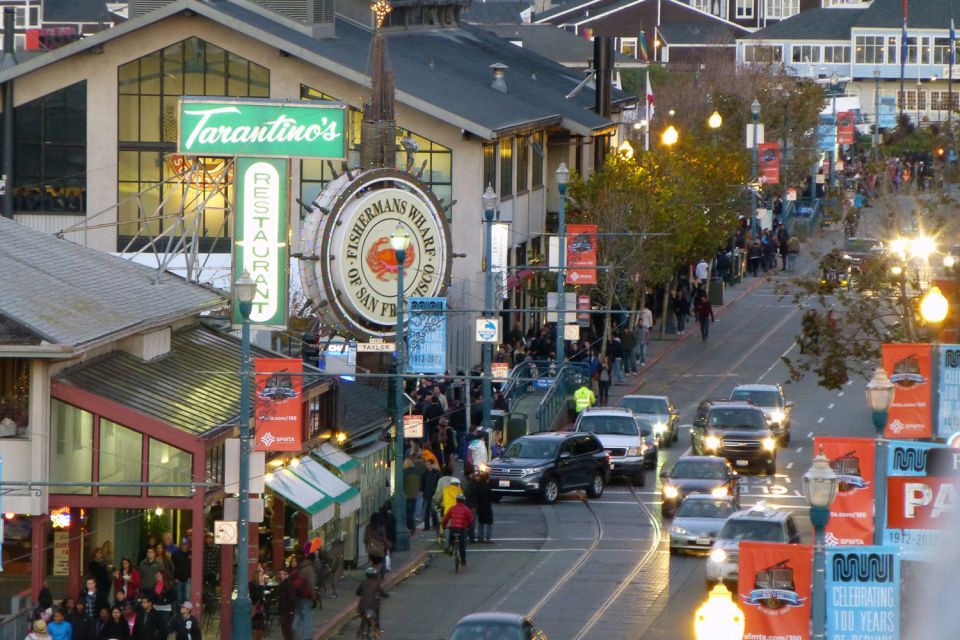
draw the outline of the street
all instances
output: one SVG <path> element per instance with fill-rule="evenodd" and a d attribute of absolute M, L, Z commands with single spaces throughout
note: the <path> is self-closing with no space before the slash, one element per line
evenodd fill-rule
<path fill-rule="evenodd" d="M 383 625 L 390 638 L 409 640 L 444 639 L 460 617 L 468 613 L 495 610 L 529 614 L 552 640 L 580 640 L 584 638 L 674 639 L 692 637 L 693 613 L 705 598 L 704 558 L 668 554 L 669 519 L 660 518 L 659 470 L 672 465 L 689 447 L 689 434 L 683 429 L 678 444 L 661 451 L 657 471 L 648 471 L 646 486 L 638 489 L 615 479 L 599 500 L 587 500 L 581 491 L 566 495 L 553 507 L 530 500 L 507 498 L 495 506 L 494 545 L 468 548 L 468 573 L 454 576 L 452 559 L 434 549 L 431 564 L 413 579 L 402 583 L 383 604 Z M 726 397 L 736 383 L 787 383 L 787 371 L 779 358 L 790 353 L 800 326 L 800 311 L 774 290 L 776 278 L 764 282 L 719 316 L 706 343 L 690 334 L 650 368 L 611 390 L 611 402 L 629 392 L 669 395 L 681 413 L 681 424 L 689 424 L 697 404 L 704 398 Z M 811 530 L 802 489 L 803 476 L 812 461 L 811 441 L 815 435 L 870 436 L 873 431 L 862 388 L 866 381 L 852 381 L 839 393 L 818 388 L 813 376 L 785 386 L 787 398 L 796 403 L 792 423 L 793 441 L 779 452 L 777 476 L 742 476 L 742 507 L 762 501 L 795 513 L 804 544 L 811 542 Z M 828 230 L 810 245 L 821 251 L 841 239 L 839 230 Z M 802 271 L 814 264 L 808 250 L 799 263 Z M 350 637 L 355 629 L 348 625 L 342 637 Z M 739 289 L 756 282 L 748 279 Z"/>

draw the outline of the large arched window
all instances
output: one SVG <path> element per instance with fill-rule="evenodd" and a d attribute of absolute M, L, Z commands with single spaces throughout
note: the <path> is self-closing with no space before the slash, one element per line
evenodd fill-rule
<path fill-rule="evenodd" d="M 270 71 L 238 55 L 197 38 L 190 38 L 120 66 L 118 72 L 118 186 L 119 220 L 118 249 L 144 247 L 154 237 L 178 223 L 181 211 L 187 226 L 197 222 L 201 250 L 229 253 L 231 230 L 227 213 L 232 188 L 227 162 L 219 159 L 189 159 L 176 155 L 178 99 L 184 96 L 269 97 Z"/>

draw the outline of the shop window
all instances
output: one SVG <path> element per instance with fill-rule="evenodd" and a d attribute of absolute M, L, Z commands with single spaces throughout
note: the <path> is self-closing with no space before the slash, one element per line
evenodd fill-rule
<path fill-rule="evenodd" d="M 495 190 L 497 186 L 496 173 L 496 167 L 497 147 L 496 143 L 483 144 L 483 190 L 489 185 Z"/>
<path fill-rule="evenodd" d="M 537 131 L 531 138 L 532 173 L 531 176 L 531 186 L 535 188 L 543 186 L 544 156 L 544 139 L 542 131 Z"/>
<path fill-rule="evenodd" d="M 179 97 L 185 96 L 269 97 L 270 71 L 236 54 L 196 38 L 190 38 L 120 66 L 118 70 L 119 223 L 118 249 L 123 251 L 132 240 L 131 248 L 145 248 L 150 242 L 150 238 L 176 224 L 181 210 L 188 228 L 199 214 L 199 250 L 224 253 L 230 253 L 232 232 L 227 213 L 233 187 L 229 161 L 218 158 L 186 158 L 176 154 Z"/>
<path fill-rule="evenodd" d="M 186 483 L 192 481 L 192 454 L 152 438 L 149 442 L 148 483 Z M 191 493 L 190 487 L 150 487 L 148 495 L 155 496 L 189 497 Z"/>
<path fill-rule="evenodd" d="M 513 138 L 507 138 L 500 141 L 500 188 L 498 193 L 502 199 L 513 195 Z"/>
<path fill-rule="evenodd" d="M 52 398 L 50 416 L 50 482 L 92 482 L 93 434 L 93 414 Z M 51 486 L 51 494 L 91 494 L 91 487 Z"/>
<path fill-rule="evenodd" d="M 106 419 L 101 418 L 99 432 L 99 482 L 141 482 L 142 474 L 142 434 Z M 141 487 L 98 487 L 98 493 L 102 495 L 141 495 Z"/>
<path fill-rule="evenodd" d="M 26 359 L 12 358 L 0 358 L 0 437 L 23 437 L 28 435 L 30 399 L 30 361 Z"/>
<path fill-rule="evenodd" d="M 31 212 L 83 214 L 86 207 L 86 82 L 79 82 L 14 108 L 14 156 L 15 160 L 13 206 L 16 211 Z"/>
<path fill-rule="evenodd" d="M 208 450 L 206 460 L 206 468 L 207 482 L 216 485 L 222 485 L 224 482 L 224 446 L 222 443 Z"/>
<path fill-rule="evenodd" d="M 517 157 L 516 165 L 517 175 L 516 179 L 517 183 L 517 192 L 520 193 L 527 191 L 528 187 L 529 158 L 530 152 L 530 136 L 519 136 L 517 139 L 517 147 L 516 151 Z"/>

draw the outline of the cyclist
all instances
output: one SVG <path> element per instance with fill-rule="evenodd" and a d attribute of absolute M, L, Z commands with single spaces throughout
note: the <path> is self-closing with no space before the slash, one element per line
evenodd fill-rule
<path fill-rule="evenodd" d="M 356 589 L 356 595 L 359 596 L 358 611 L 361 621 L 357 633 L 357 638 L 368 637 L 363 634 L 370 626 L 373 630 L 372 637 L 378 637 L 380 633 L 380 606 L 381 600 L 390 596 L 381 588 L 378 569 L 374 567 L 368 567 L 365 573 L 365 577 Z"/>
<path fill-rule="evenodd" d="M 458 541 L 458 548 L 454 549 L 454 553 L 459 553 L 460 555 L 462 569 L 466 570 L 466 538 L 467 532 L 473 528 L 474 522 L 474 517 L 472 511 L 465 505 L 465 496 L 461 493 L 456 496 L 456 503 L 445 515 L 442 523 L 444 527 L 449 529 L 452 541 L 454 535 L 459 534 Z"/>

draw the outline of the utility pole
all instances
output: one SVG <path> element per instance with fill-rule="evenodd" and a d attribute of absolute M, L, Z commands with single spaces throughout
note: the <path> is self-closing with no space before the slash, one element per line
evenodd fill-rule
<path fill-rule="evenodd" d="M 556 172 L 559 195 L 558 222 L 558 241 L 559 249 L 558 268 L 556 285 L 557 293 L 556 340 L 556 350 L 555 357 L 558 375 L 564 362 L 565 352 L 564 330 L 563 326 L 565 318 L 565 299 L 564 295 L 566 271 L 566 241 L 565 218 L 565 197 L 569 172 L 565 163 L 561 162 Z"/>
<path fill-rule="evenodd" d="M 497 201 L 497 196 L 492 187 L 488 184 L 481 198 L 484 211 L 484 260 L 485 292 L 483 318 L 494 318 L 494 283 L 492 261 L 492 229 Z M 482 345 L 483 375 L 482 422 L 485 427 L 492 428 L 491 418 L 492 402 L 492 359 L 493 343 L 485 341 Z"/>

